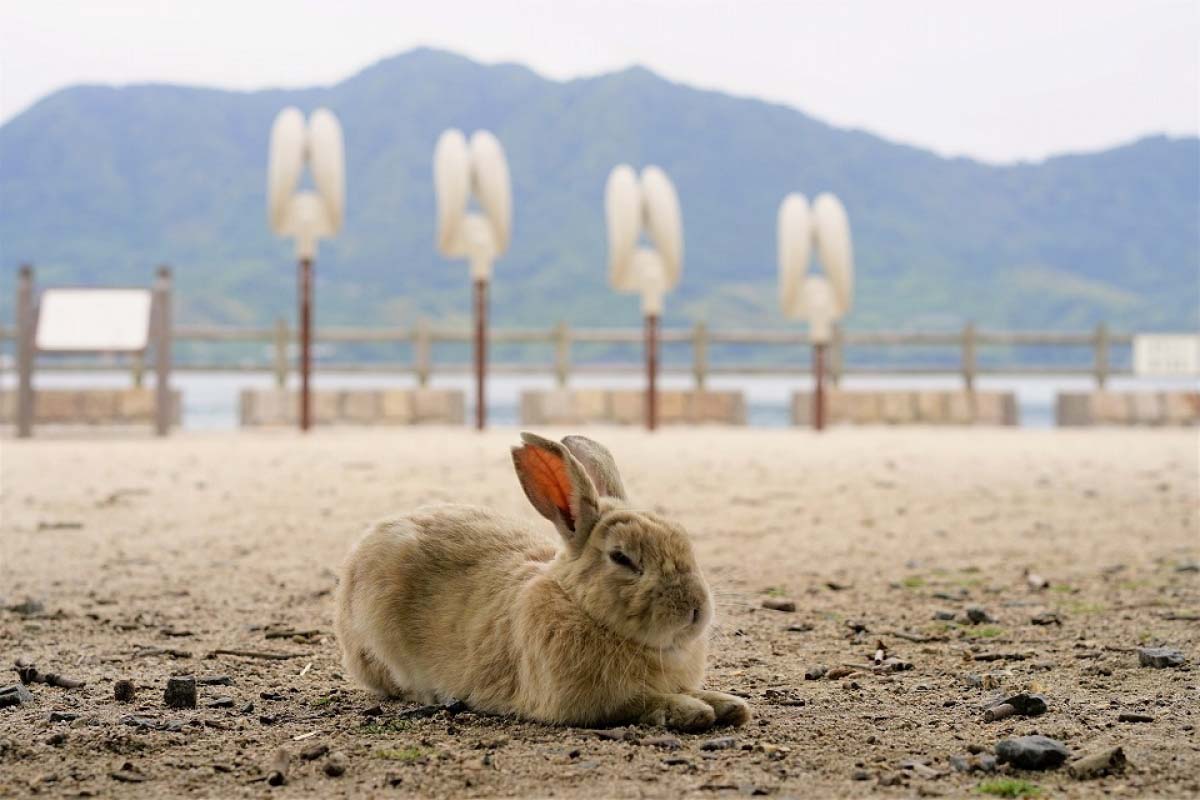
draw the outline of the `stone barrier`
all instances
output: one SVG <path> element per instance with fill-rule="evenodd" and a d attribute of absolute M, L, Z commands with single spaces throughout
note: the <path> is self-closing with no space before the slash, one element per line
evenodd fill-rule
<path fill-rule="evenodd" d="M 829 425 L 983 425 L 1016 426 L 1020 420 L 1015 394 L 1010 392 L 920 391 L 850 391 L 831 389 L 826 394 L 826 420 Z M 795 392 L 792 397 L 792 420 L 795 425 L 810 427 L 812 423 L 813 400 L 811 392 Z"/>
<path fill-rule="evenodd" d="M 645 394 L 643 390 L 560 389 L 544 391 L 523 391 L 520 397 L 520 420 L 523 425 L 555 425 L 608 424 L 641 425 L 645 418 Z M 666 390 L 658 393 L 658 422 L 664 425 L 687 424 L 715 424 L 746 425 L 746 409 L 743 393 L 734 391 L 704 391 Z"/>
<path fill-rule="evenodd" d="M 465 404 L 463 392 L 456 390 L 426 389 L 399 389 L 357 390 L 319 390 L 311 393 L 312 422 L 317 425 L 406 425 L 429 424 L 462 425 L 465 421 Z M 245 427 L 297 425 L 299 410 L 299 392 L 292 390 L 269 389 L 265 390 L 243 390 L 239 397 L 240 423 Z"/>
<path fill-rule="evenodd" d="M 1200 391 L 1133 392 L 1093 391 L 1085 392 L 1059 393 L 1056 400 L 1056 420 L 1058 426 L 1069 427 L 1110 425 L 1123 426 L 1183 426 L 1200 425 Z"/>
<path fill-rule="evenodd" d="M 34 424 L 101 425 L 153 424 L 155 420 L 155 390 L 151 388 L 126 388 L 122 389 L 36 389 L 34 395 Z M 2 391 L 0 395 L 0 422 L 9 423 L 15 421 L 16 391 Z M 171 390 L 171 425 L 178 425 L 181 419 L 182 399 L 181 390 Z"/>

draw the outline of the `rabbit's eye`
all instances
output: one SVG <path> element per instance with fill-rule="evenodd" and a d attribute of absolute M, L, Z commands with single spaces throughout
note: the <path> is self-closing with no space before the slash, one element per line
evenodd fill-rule
<path fill-rule="evenodd" d="M 615 563 L 630 570 L 641 573 L 639 567 L 624 553 L 618 550 L 614 550 L 609 553 L 609 558 Z"/>

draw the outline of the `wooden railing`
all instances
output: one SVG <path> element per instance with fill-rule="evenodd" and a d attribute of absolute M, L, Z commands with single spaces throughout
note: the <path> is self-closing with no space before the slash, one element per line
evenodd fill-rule
<path fill-rule="evenodd" d="M 1083 332 L 985 330 L 969 324 L 957 332 L 859 331 L 836 329 L 830 348 L 829 375 L 836 384 L 844 375 L 865 374 L 876 376 L 929 375 L 958 375 L 969 389 L 980 376 L 1013 375 L 1057 375 L 1092 376 L 1101 388 L 1111 376 L 1129 374 L 1128 368 L 1113 366 L 1112 348 L 1130 348 L 1133 336 L 1128 333 L 1111 333 L 1105 325 Z M 808 375 L 808 335 L 802 331 L 714 329 L 699 323 L 689 328 L 666 328 L 661 331 L 662 346 L 687 345 L 691 354 L 691 363 L 662 363 L 662 373 L 691 375 L 698 386 L 703 387 L 709 377 L 732 375 Z M 488 365 L 492 374 L 553 374 L 559 385 L 566 385 L 573 374 L 641 373 L 643 366 L 639 363 L 643 333 L 640 328 L 573 328 L 562 322 L 550 328 L 493 328 L 489 334 L 490 345 L 539 344 L 550 347 L 551 362 L 518 361 Z M 410 328 L 325 327 L 315 330 L 316 345 L 389 343 L 408 346 L 412 357 L 406 361 L 374 361 L 318 360 L 316 370 L 328 373 L 412 374 L 422 386 L 435 374 L 459 374 L 471 371 L 470 360 L 436 363 L 432 355 L 436 343 L 468 344 L 473 340 L 469 328 L 449 328 L 420 323 Z M 173 332 L 174 343 L 259 343 L 265 345 L 270 359 L 204 361 L 177 357 L 172 369 L 185 371 L 268 372 L 283 386 L 294 366 L 291 350 L 296 334 L 282 318 L 273 327 L 247 328 L 202 325 L 178 325 Z M 913 348 L 946 348 L 956 365 L 847 363 L 846 353 L 856 348 Z M 1081 364 L 1011 362 L 998 364 L 981 364 L 980 350 L 1000 347 L 1081 348 L 1091 353 Z M 711 348 L 722 345 L 789 348 L 794 355 L 785 364 L 710 359 Z M 89 371 L 133 370 L 135 382 L 140 384 L 144 366 L 136 360 L 78 361 L 46 358 L 38 370 Z M 620 362 L 572 361 L 575 345 L 633 346 L 636 357 Z M 13 329 L 0 327 L 0 355 L 12 350 Z"/>

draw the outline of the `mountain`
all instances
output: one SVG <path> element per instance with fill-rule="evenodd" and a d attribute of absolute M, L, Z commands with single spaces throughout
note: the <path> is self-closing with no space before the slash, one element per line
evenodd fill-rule
<path fill-rule="evenodd" d="M 1200 328 L 1200 140 L 1153 137 L 1111 150 L 1002 167 L 942 157 L 858 131 L 835 128 L 788 107 L 673 84 L 642 68 L 565 82 L 553 82 L 517 65 L 482 65 L 446 52 L 420 49 L 383 61 L 332 87 L 247 93 L 160 85 L 71 87 L 51 95 L 0 128 L 0 289 L 9 299 L 17 263 L 36 263 L 40 283 L 142 284 L 160 261 L 175 266 L 179 291 L 177 319 L 263 325 L 294 311 L 296 278 L 291 246 L 267 231 L 264 204 L 266 145 L 272 118 L 285 105 L 332 108 L 343 123 L 347 156 L 347 226 L 336 240 L 322 243 L 317 262 L 317 313 L 320 324 L 410 324 L 417 317 L 464 319 L 469 309 L 467 268 L 435 255 L 431 154 L 443 128 L 492 129 L 506 146 L 514 183 L 515 226 L 513 248 L 496 264 L 492 318 L 499 324 L 548 325 L 561 318 L 588 325 L 633 324 L 638 319 L 638 298 L 614 295 L 606 286 L 602 193 L 608 170 L 619 162 L 660 164 L 677 183 L 685 222 L 685 265 L 682 286 L 667 299 L 668 323 L 705 318 L 711 326 L 786 325 L 775 305 L 775 214 L 786 192 L 836 192 L 848 208 L 855 239 L 859 294 L 848 325 L 856 328 L 986 326 L 1074 329 L 1104 321 L 1124 329 Z"/>

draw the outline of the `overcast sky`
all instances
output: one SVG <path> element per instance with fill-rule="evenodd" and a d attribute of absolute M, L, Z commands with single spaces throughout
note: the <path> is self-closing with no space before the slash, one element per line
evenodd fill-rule
<path fill-rule="evenodd" d="M 77 83 L 169 82 L 243 89 L 335 83 L 379 59 L 422 44 L 447 48 L 486 62 L 516 61 L 556 80 L 594 74 L 640 63 L 677 82 L 782 102 L 837 125 L 856 127 L 942 153 L 1002 162 L 1104 148 L 1151 133 L 1196 134 L 1200 115 L 1200 0 L 1005 0 L 987 3 L 977 0 L 782 2 L 682 0 L 543 0 L 508 5 L 492 0 L 358 0 L 206 0 L 199 2 L 0 0 L 0 121 L 8 119 L 51 91 Z"/>

